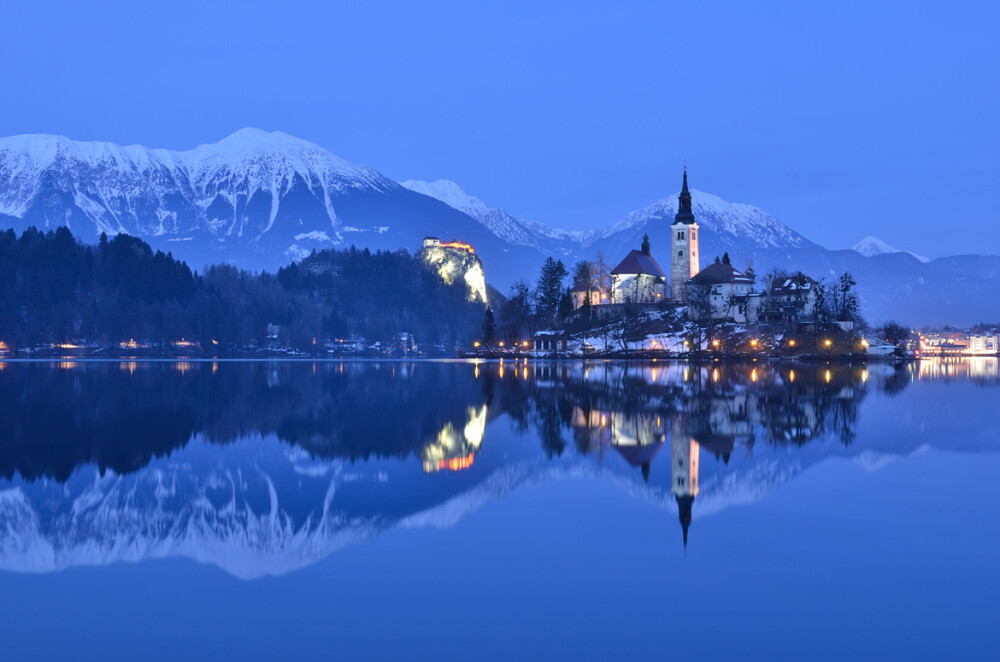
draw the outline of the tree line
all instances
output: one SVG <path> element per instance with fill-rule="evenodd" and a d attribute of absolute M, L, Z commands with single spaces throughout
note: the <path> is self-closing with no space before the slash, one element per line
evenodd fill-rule
<path fill-rule="evenodd" d="M 110 238 L 102 233 L 97 246 L 78 242 L 66 227 L 46 232 L 30 227 L 18 237 L 12 229 L 0 233 L 0 340 L 10 347 L 32 347 L 46 344 L 83 342 L 111 347 L 132 339 L 163 347 L 182 338 L 199 342 L 203 348 L 238 347 L 267 342 L 269 324 L 278 336 L 271 341 L 301 349 L 315 348 L 317 344 L 352 338 L 390 342 L 403 332 L 413 334 L 423 345 L 466 343 L 478 333 L 484 306 L 467 301 L 463 284 L 447 285 L 406 251 L 330 250 L 319 252 L 279 270 L 277 274 L 247 272 L 228 265 L 215 265 L 198 274 L 170 254 L 155 250 L 138 238 L 122 234 Z"/>

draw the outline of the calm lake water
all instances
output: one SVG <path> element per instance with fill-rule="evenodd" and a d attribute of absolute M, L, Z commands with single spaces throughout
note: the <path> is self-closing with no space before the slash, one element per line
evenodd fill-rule
<path fill-rule="evenodd" d="M 686 363 L 242 362 L 0 363 L 0 660 L 348 659 L 617 659 L 639 654 L 660 659 L 857 660 L 1000 660 L 1000 375 L 996 359 L 930 361 L 902 366 Z"/>

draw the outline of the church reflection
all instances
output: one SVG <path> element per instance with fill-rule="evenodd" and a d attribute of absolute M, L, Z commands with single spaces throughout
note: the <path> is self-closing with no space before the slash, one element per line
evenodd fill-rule
<path fill-rule="evenodd" d="M 409 517 L 446 523 L 483 501 L 485 493 L 502 496 L 519 485 L 558 477 L 606 476 L 679 519 L 679 543 L 687 549 L 693 520 L 734 504 L 756 500 L 809 464 L 827 457 L 909 453 L 928 442 L 917 435 L 868 439 L 864 448 L 855 448 L 860 405 L 873 392 L 893 397 L 921 379 L 988 380 L 993 363 L 921 363 L 904 366 L 786 363 L 558 362 L 518 361 L 465 363 L 295 362 L 228 363 L 74 362 L 0 364 L 0 495 L 0 568 L 40 562 L 24 541 L 40 541 L 54 550 L 43 557 L 52 567 L 100 550 L 100 559 L 117 560 L 122 539 L 144 550 L 183 548 L 171 535 L 199 531 L 198 549 L 213 549 L 213 563 L 256 576 L 308 563 L 349 540 L 363 539 Z"/>

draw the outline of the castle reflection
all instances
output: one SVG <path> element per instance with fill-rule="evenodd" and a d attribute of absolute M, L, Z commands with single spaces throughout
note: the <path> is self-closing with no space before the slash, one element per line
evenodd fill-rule
<path fill-rule="evenodd" d="M 94 564 L 115 561 L 124 548 L 138 557 L 164 549 L 189 549 L 169 536 L 197 531 L 190 555 L 212 549 L 212 562 L 248 576 L 282 572 L 312 561 L 347 541 L 368 537 L 399 521 L 450 522 L 491 495 L 502 495 L 522 484 L 564 476 L 606 476 L 680 520 L 679 543 L 687 547 L 695 518 L 759 498 L 808 464 L 835 455 L 865 459 L 911 452 L 929 442 L 918 434 L 871 437 L 857 449 L 859 407 L 872 393 L 893 397 L 923 379 L 997 384 L 996 359 L 934 360 L 901 366 L 791 363 L 581 362 L 514 361 L 461 363 L 413 362 L 0 362 L 0 496 L 0 567 L 64 567 L 86 557 Z M 996 441 L 964 434 L 948 442 L 982 450 Z"/>

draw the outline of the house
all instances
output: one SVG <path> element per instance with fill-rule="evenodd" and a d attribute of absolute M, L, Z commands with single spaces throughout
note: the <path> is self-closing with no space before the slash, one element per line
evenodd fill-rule
<path fill-rule="evenodd" d="M 709 266 L 687 281 L 688 316 L 694 320 L 710 319 L 720 321 L 748 322 L 757 320 L 762 296 L 753 292 L 754 281 L 727 263 L 717 263 Z"/>
<path fill-rule="evenodd" d="M 535 352 L 545 352 L 552 353 L 569 351 L 569 344 L 571 337 L 569 333 L 561 331 L 539 331 L 534 334 L 532 341 L 532 347 Z"/>
<path fill-rule="evenodd" d="M 770 321 L 779 321 L 788 323 L 811 322 L 815 321 L 816 309 L 818 298 L 818 282 L 806 275 L 799 272 L 790 276 L 779 276 L 770 280 L 769 283 L 765 316 Z"/>
<path fill-rule="evenodd" d="M 664 300 L 667 296 L 667 282 L 666 275 L 651 255 L 649 237 L 645 234 L 641 246 L 641 250 L 632 250 L 611 272 L 611 303 L 654 303 Z"/>
<path fill-rule="evenodd" d="M 574 311 L 583 307 L 587 301 L 589 294 L 589 299 L 590 305 L 599 305 L 609 303 L 607 299 L 607 295 L 602 292 L 601 289 L 595 286 L 588 287 L 584 285 L 576 285 L 570 291 Z"/>

